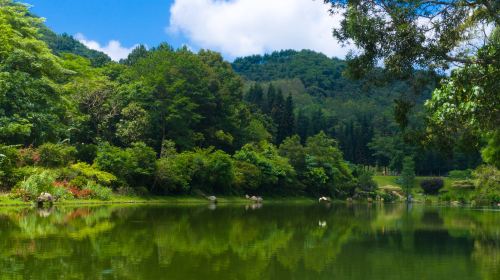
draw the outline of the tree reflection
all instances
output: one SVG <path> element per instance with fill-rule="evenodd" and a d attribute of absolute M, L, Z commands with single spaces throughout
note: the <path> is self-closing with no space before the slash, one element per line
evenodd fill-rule
<path fill-rule="evenodd" d="M 412 271 L 414 277 L 432 278 L 436 276 L 463 278 L 480 276 L 485 279 L 499 279 L 499 246 L 500 218 L 498 213 L 457 209 L 414 207 L 410 210 L 403 205 L 372 205 L 354 204 L 349 206 L 334 204 L 327 208 L 321 205 L 269 205 L 259 208 L 220 206 L 211 210 L 204 206 L 82 207 L 78 208 L 60 207 L 42 210 L 13 208 L 0 210 L 0 262 L 1 278 L 32 277 L 42 270 L 45 279 L 70 278 L 89 278 L 148 279 L 159 278 L 190 279 L 194 278 L 221 279 L 328 278 L 335 275 L 339 278 L 365 279 L 383 276 L 387 279 L 408 279 L 407 271 Z"/>

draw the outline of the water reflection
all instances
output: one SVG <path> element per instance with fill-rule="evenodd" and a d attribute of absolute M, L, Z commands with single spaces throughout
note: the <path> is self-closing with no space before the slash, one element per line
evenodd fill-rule
<path fill-rule="evenodd" d="M 251 204 L 244 206 L 172 206 L 82 207 L 78 208 L 62 207 L 44 209 L 0 208 L 0 279 L 30 278 L 43 279 L 204 279 L 467 279 L 500 279 L 500 212 L 453 208 L 433 208 L 418 206 L 372 204 L 326 205 L 273 205 Z"/>

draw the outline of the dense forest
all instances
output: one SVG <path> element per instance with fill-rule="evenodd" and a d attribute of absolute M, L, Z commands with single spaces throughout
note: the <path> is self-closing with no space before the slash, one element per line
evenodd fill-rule
<path fill-rule="evenodd" d="M 13 197 L 28 200 L 33 199 L 43 191 L 49 191 L 61 198 L 109 198 L 111 190 L 124 194 L 191 194 L 197 191 L 220 194 L 325 195 L 339 198 L 374 195 L 376 187 L 368 170 L 398 174 L 404 170 L 404 157 L 414 157 L 416 174 L 442 175 L 453 169 L 476 168 L 481 162 L 480 149 L 484 143 L 480 140 L 474 142 L 465 134 L 453 144 L 428 137 L 427 110 L 424 103 L 436 88 L 441 77 L 426 71 L 417 71 L 409 78 L 390 77 L 381 69 L 375 68 L 359 80 L 346 74 L 347 62 L 310 51 L 281 51 L 267 55 L 238 58 L 231 64 L 215 51 L 203 50 L 195 53 L 185 48 L 176 49 L 165 43 L 149 49 L 140 45 L 125 59 L 117 63 L 102 53 L 88 49 L 69 35 L 56 35 L 46 27 L 41 19 L 31 14 L 26 6 L 7 0 L 0 0 L 0 189 L 11 191 Z"/>
<path fill-rule="evenodd" d="M 276 143 L 280 143 L 287 135 L 298 134 L 303 139 L 322 131 L 338 140 L 345 159 L 356 164 L 385 167 L 396 172 L 401 172 L 403 156 L 415 153 L 416 170 L 419 175 L 442 175 L 453 169 L 464 169 L 476 167 L 481 161 L 477 146 L 456 145 L 451 148 L 445 147 L 436 142 L 430 143 L 424 141 L 425 119 L 424 103 L 430 96 L 437 84 L 438 77 L 430 72 L 419 72 L 411 79 L 396 79 L 383 73 L 381 69 L 376 69 L 361 79 L 348 79 L 343 73 L 347 66 L 346 62 L 335 58 L 331 59 L 322 54 L 306 50 L 300 51 L 286 50 L 262 56 L 258 55 L 236 59 L 233 64 L 233 68 L 251 83 L 245 99 L 270 116 L 277 126 Z M 294 109 L 294 124 L 281 123 L 282 116 L 276 114 L 280 107 L 286 108 L 285 104 L 280 104 L 285 99 L 291 99 Z M 397 104 L 410 104 L 412 108 L 408 116 L 398 117 Z"/>

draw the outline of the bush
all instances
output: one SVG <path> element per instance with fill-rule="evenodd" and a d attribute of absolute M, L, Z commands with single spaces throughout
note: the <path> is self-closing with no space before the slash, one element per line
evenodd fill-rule
<path fill-rule="evenodd" d="M 127 184 L 133 187 L 143 184 L 151 184 L 155 168 L 156 154 L 154 150 L 143 143 L 139 142 L 140 143 L 134 143 L 131 148 L 121 149 L 106 143 L 99 146 L 96 159 L 95 160 L 95 166 L 100 169 L 114 174 L 122 184 Z"/>
<path fill-rule="evenodd" d="M 156 181 L 165 192 L 174 193 L 185 193 L 189 192 L 193 189 L 199 189 L 209 193 L 213 192 L 220 193 L 231 193 L 234 180 L 234 166 L 232 158 L 224 152 L 219 150 L 214 151 L 212 148 L 207 149 L 196 149 L 193 151 L 188 151 L 178 154 L 171 154 L 167 157 L 163 157 L 156 162 Z"/>
<path fill-rule="evenodd" d="M 103 200 L 107 200 L 111 199 L 112 194 L 112 190 L 109 188 L 100 185 L 95 182 L 91 181 L 89 181 L 86 186 L 81 190 L 84 191 L 89 191 L 90 193 L 90 197 L 93 198 Z"/>
<path fill-rule="evenodd" d="M 37 150 L 31 146 L 28 147 L 19 149 L 18 163 L 17 164 L 22 167 L 25 166 L 38 164 L 40 161 L 40 155 L 38 151 L 39 150 Z"/>
<path fill-rule="evenodd" d="M 468 170 L 453 170 L 449 171 L 448 176 L 450 178 L 460 180 L 471 179 L 472 177 L 472 170 L 470 169 L 466 169 Z"/>
<path fill-rule="evenodd" d="M 16 162 L 18 158 L 19 154 L 17 148 L 14 146 L 6 146 L 0 145 L 0 189 L 5 188 L 9 188 L 15 183 L 15 179 L 13 175 L 13 172 L 16 167 Z"/>
<path fill-rule="evenodd" d="M 86 179 L 91 180 L 95 180 L 97 183 L 105 185 L 110 185 L 117 180 L 116 176 L 110 173 L 103 171 L 99 170 L 95 167 L 83 162 L 80 162 L 75 164 L 71 165 L 70 170 L 74 172 L 79 175 L 73 179 L 78 180 L 82 180 Z"/>
<path fill-rule="evenodd" d="M 48 171 L 44 171 L 38 174 L 34 174 L 29 177 L 21 183 L 20 188 L 25 190 L 30 196 L 32 200 L 37 197 L 43 192 L 51 192 L 54 183 L 57 176 L 52 172 Z"/>
<path fill-rule="evenodd" d="M 377 184 L 373 179 L 373 173 L 362 168 L 356 168 L 355 171 L 356 169 L 355 175 L 357 175 L 357 187 L 363 191 L 368 192 L 373 192 L 377 189 L 378 185 Z"/>
<path fill-rule="evenodd" d="M 493 166 L 488 166 L 484 165 L 477 168 L 473 173 L 473 175 L 476 180 L 476 194 L 474 199 L 480 204 L 500 203 L 500 171 Z"/>
<path fill-rule="evenodd" d="M 59 167 L 64 166 L 75 161 L 76 156 L 77 152 L 76 148 L 68 145 L 62 144 L 45 143 L 37 148 L 40 158 L 40 164 L 46 167 Z"/>
<path fill-rule="evenodd" d="M 24 200 L 34 200 L 43 192 L 47 192 L 51 194 L 56 200 L 63 199 L 70 199 L 72 196 L 68 189 L 64 185 L 58 184 L 56 182 L 57 175 L 53 171 L 45 170 L 43 171 L 29 176 L 26 180 L 22 181 L 18 188 L 14 189 L 11 193 L 11 197 L 16 198 L 20 198 Z"/>
<path fill-rule="evenodd" d="M 420 185 L 423 190 L 425 194 L 438 194 L 439 190 L 443 188 L 444 184 L 444 182 L 442 178 L 432 178 L 428 179 L 425 179 L 420 182 Z"/>

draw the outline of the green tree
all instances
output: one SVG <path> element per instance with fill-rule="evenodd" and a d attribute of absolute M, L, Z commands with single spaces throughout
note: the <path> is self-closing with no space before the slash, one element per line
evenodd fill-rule
<path fill-rule="evenodd" d="M 414 157 L 406 156 L 403 160 L 403 166 L 401 174 L 401 183 L 403 187 L 405 193 L 408 198 L 411 193 L 411 191 L 415 183 L 415 164 L 413 158 Z"/>
<path fill-rule="evenodd" d="M 65 112 L 62 99 L 55 82 L 62 77 L 71 73 L 62 67 L 58 58 L 52 54 L 46 43 L 40 40 L 39 27 L 42 23 L 42 19 L 31 16 L 26 6 L 9 0 L 1 0 L 0 5 L 0 135 L 0 140 L 7 143 L 40 144 L 46 141 L 58 141 L 63 139 L 67 136 L 66 123 L 64 119 Z"/>

